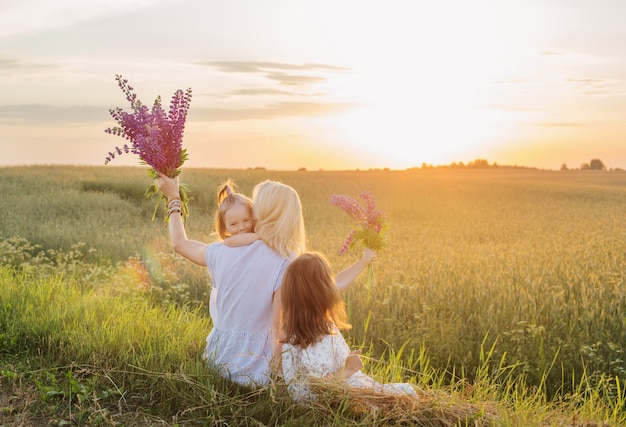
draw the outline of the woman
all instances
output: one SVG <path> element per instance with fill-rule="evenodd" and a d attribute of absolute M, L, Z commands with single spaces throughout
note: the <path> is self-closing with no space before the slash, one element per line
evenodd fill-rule
<path fill-rule="evenodd" d="M 253 211 L 256 222 L 255 231 L 261 239 L 246 246 L 230 247 L 221 242 L 208 244 L 188 239 L 179 209 L 180 197 L 178 178 L 169 178 L 161 174 L 157 181 L 160 190 L 168 200 L 169 224 L 170 239 L 175 251 L 196 264 L 207 267 L 213 282 L 218 288 L 213 329 L 208 336 L 204 356 L 223 376 L 241 385 L 262 386 L 269 382 L 273 367 L 272 361 L 280 358 L 278 341 L 281 309 L 280 286 L 283 274 L 290 260 L 305 250 L 305 231 L 300 199 L 293 187 L 274 181 L 264 181 L 255 187 L 253 193 Z"/>

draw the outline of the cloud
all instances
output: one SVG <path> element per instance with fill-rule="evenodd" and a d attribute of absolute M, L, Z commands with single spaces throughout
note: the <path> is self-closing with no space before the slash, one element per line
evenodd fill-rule
<path fill-rule="evenodd" d="M 563 55 L 566 53 L 563 51 L 552 49 L 545 49 L 543 50 L 538 50 L 536 53 L 541 56 L 556 56 Z"/>
<path fill-rule="evenodd" d="M 547 61 L 556 61 L 557 64 L 585 66 L 590 65 L 607 64 L 615 62 L 615 58 L 591 54 L 579 51 L 555 49 L 549 49 L 539 49 L 534 52 L 534 54 L 541 57 Z"/>
<path fill-rule="evenodd" d="M 282 85 L 293 86 L 302 86 L 317 83 L 324 82 L 326 79 L 322 77 L 316 76 L 296 75 L 292 74 L 278 73 L 269 73 L 265 75 L 270 79 L 276 81 Z"/>
<path fill-rule="evenodd" d="M 268 105 L 260 108 L 230 109 L 199 108 L 190 110 L 189 116 L 190 120 L 207 121 L 230 121 L 253 120 L 263 120 L 274 119 L 280 117 L 307 117 L 326 116 L 340 114 L 360 106 L 358 104 L 348 103 L 330 103 L 308 102 L 282 102 Z"/>
<path fill-rule="evenodd" d="M 32 104 L 28 105 L 0 105 L 0 124 L 11 125 L 27 125 L 32 126 L 43 125 L 47 126 L 55 124 L 61 126 L 70 124 L 74 124 L 103 121 L 110 117 L 107 110 L 100 107 L 90 106 L 67 106 L 63 107 L 44 104 Z"/>
<path fill-rule="evenodd" d="M 138 9 L 156 6 L 165 2 L 178 2 L 182 0 L 91 0 L 87 1 L 81 0 L 56 0 L 52 1 L 32 0 L 21 0 L 10 2 L 2 2 L 0 17 L 0 37 L 44 31 L 50 29 L 62 28 L 110 15 L 130 11 L 134 12 Z"/>
<path fill-rule="evenodd" d="M 528 83 L 531 81 L 529 79 L 517 78 L 503 78 L 505 79 L 501 79 L 493 80 L 492 83 L 496 84 L 500 84 L 504 85 L 509 84 L 523 84 Z"/>
<path fill-rule="evenodd" d="M 36 70 L 45 69 L 58 68 L 56 65 L 44 63 L 30 62 L 14 57 L 0 56 L 0 73 L 5 72 L 15 72 L 17 71 L 22 72 L 30 70 Z"/>
<path fill-rule="evenodd" d="M 44 104 L 32 104 L 28 105 L 0 105 L 0 124 L 7 125 L 50 126 L 64 126 L 91 123 L 107 122 L 103 128 L 116 125 L 107 110 L 101 107 L 91 106 L 66 106 L 62 107 Z M 283 117 L 316 117 L 340 114 L 360 106 L 356 104 L 346 103 L 298 102 L 281 102 L 257 108 L 231 109 L 209 108 L 192 108 L 189 113 L 188 121 L 231 121 L 254 120 L 265 120 Z"/>
<path fill-rule="evenodd" d="M 20 61 L 14 58 L 12 58 L 0 57 L 0 70 L 10 70 L 12 71 L 18 69 L 22 67 L 22 65 Z"/>
<path fill-rule="evenodd" d="M 328 95 L 324 93 L 307 93 L 288 90 L 284 90 L 269 88 L 244 88 L 240 89 L 236 89 L 228 92 L 220 93 L 204 93 L 203 95 L 222 99 L 238 97 L 263 97 L 267 96 L 274 97 L 322 97 Z"/>
<path fill-rule="evenodd" d="M 594 84 L 603 83 L 607 81 L 608 80 L 602 79 L 582 78 L 569 78 L 565 81 L 576 83 L 589 84 Z"/>
<path fill-rule="evenodd" d="M 529 112 L 540 111 L 539 109 L 531 107 L 500 104 L 492 104 L 488 105 L 485 105 L 479 108 L 486 110 L 497 110 L 504 111 L 525 112 Z"/>
<path fill-rule="evenodd" d="M 539 122 L 537 123 L 527 123 L 525 124 L 529 126 L 550 127 L 578 127 L 583 125 L 582 123 L 572 122 Z"/>
<path fill-rule="evenodd" d="M 210 67 L 222 72 L 229 73 L 244 73 L 259 74 L 284 86 L 305 86 L 326 81 L 327 79 L 319 74 L 326 72 L 337 73 L 350 72 L 351 68 L 316 63 L 294 64 L 289 63 L 267 62 L 241 61 L 209 61 L 205 62 L 197 62 L 197 64 Z"/>
<path fill-rule="evenodd" d="M 260 96 L 286 96 L 290 97 L 294 96 L 301 97 L 306 97 L 325 96 L 325 93 L 307 93 L 269 88 L 244 88 L 242 89 L 237 89 L 227 92 L 219 94 L 205 94 L 205 95 L 223 98 L 243 96 L 251 97 Z"/>
<path fill-rule="evenodd" d="M 268 88 L 262 88 L 258 89 L 240 89 L 234 90 L 223 95 L 244 96 L 256 96 L 275 95 L 279 95 L 294 96 L 299 94 L 293 92 Z"/>
<path fill-rule="evenodd" d="M 573 85 L 576 90 L 585 95 L 618 95 L 624 93 L 624 88 L 618 87 L 619 82 L 616 80 L 596 78 L 568 78 L 564 80 L 569 84 Z"/>
<path fill-rule="evenodd" d="M 336 66 L 325 64 L 314 63 L 296 64 L 272 62 L 254 61 L 208 61 L 204 62 L 197 62 L 198 65 L 210 66 L 220 71 L 226 72 L 247 73 L 265 73 L 269 71 L 317 71 L 340 72 L 347 72 L 352 70 L 349 68 Z"/>

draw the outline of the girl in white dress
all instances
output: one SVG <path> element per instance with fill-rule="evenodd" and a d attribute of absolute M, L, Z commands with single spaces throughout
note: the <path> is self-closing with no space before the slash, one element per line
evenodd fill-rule
<path fill-rule="evenodd" d="M 358 351 L 351 351 L 338 329 L 350 329 L 347 319 L 345 305 L 327 260 L 321 253 L 309 252 L 301 255 L 292 261 L 285 272 L 281 286 L 282 314 L 281 342 L 283 343 L 282 356 L 282 367 L 289 394 L 296 401 L 301 402 L 317 398 L 311 387 L 311 378 L 319 378 L 336 379 L 355 389 L 367 389 L 383 393 L 417 396 L 416 391 L 409 383 L 381 384 L 361 371 L 362 363 Z M 341 280 L 341 286 L 348 286 Z"/>
<path fill-rule="evenodd" d="M 242 246 L 234 236 L 253 233 L 256 222 L 254 218 L 253 209 L 253 203 L 251 199 L 243 194 L 236 191 L 235 183 L 230 180 L 226 180 L 217 190 L 217 208 L 214 221 L 215 230 L 219 239 L 223 241 L 228 246 Z M 212 319 L 217 319 L 217 296 L 218 284 L 214 281 L 211 287 L 209 309 L 210 315 Z M 257 234 L 254 240 L 260 239 Z M 252 239 L 249 243 L 253 243 Z"/>

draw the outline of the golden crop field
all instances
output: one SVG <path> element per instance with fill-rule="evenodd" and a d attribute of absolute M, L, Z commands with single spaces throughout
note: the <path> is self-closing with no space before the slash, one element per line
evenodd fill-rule
<path fill-rule="evenodd" d="M 483 364 L 486 351 L 496 364 L 507 364 L 531 383 L 555 390 L 572 386 L 584 372 L 626 380 L 626 188 L 626 172 L 552 171 L 501 168 L 485 170 L 337 171 L 290 171 L 185 169 L 180 180 L 189 185 L 193 198 L 187 225 L 189 238 L 212 242 L 211 228 L 217 185 L 230 177 L 243 193 L 250 195 L 255 184 L 266 179 L 278 180 L 296 188 L 304 206 L 308 248 L 326 253 L 337 272 L 358 258 L 358 251 L 340 257 L 336 252 L 353 226 L 345 213 L 328 202 L 331 194 L 343 194 L 357 198 L 361 191 L 371 191 L 390 222 L 386 246 L 375 262 L 376 286 L 369 291 L 364 288 L 364 273 L 345 294 L 353 329 L 344 333 L 351 343 L 368 348 L 373 355 L 392 354 L 410 365 L 421 348 L 428 353 L 431 363 L 441 369 L 464 370 L 469 377 Z M 44 250 L 70 251 L 79 242 L 94 250 L 86 255 L 94 265 L 106 259 L 127 265 L 166 261 L 172 255 L 162 217 L 150 222 L 155 200 L 145 201 L 142 196 L 150 181 L 143 168 L 42 166 L 0 168 L 0 239 L 20 237 Z M 184 282 L 185 298 L 204 300 L 209 285 L 205 270 L 178 258 L 170 283 L 177 286 Z M 0 253 L 1 262 L 19 264 L 21 260 L 6 245 Z"/>

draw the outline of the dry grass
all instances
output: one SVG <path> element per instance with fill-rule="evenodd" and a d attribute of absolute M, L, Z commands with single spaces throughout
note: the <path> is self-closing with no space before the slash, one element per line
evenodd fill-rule
<path fill-rule="evenodd" d="M 340 384 L 327 382 L 323 385 L 317 385 L 314 389 L 319 398 L 308 405 L 323 413 L 334 413 L 340 407 L 371 420 L 379 425 L 409 425 L 425 427 L 439 427 L 468 426 L 485 427 L 497 425 L 498 412 L 506 413 L 503 406 L 495 403 L 479 402 L 472 402 L 459 396 L 448 393 L 441 390 L 425 389 L 417 389 L 417 396 L 386 394 L 367 389 L 352 389 L 344 387 Z"/>

